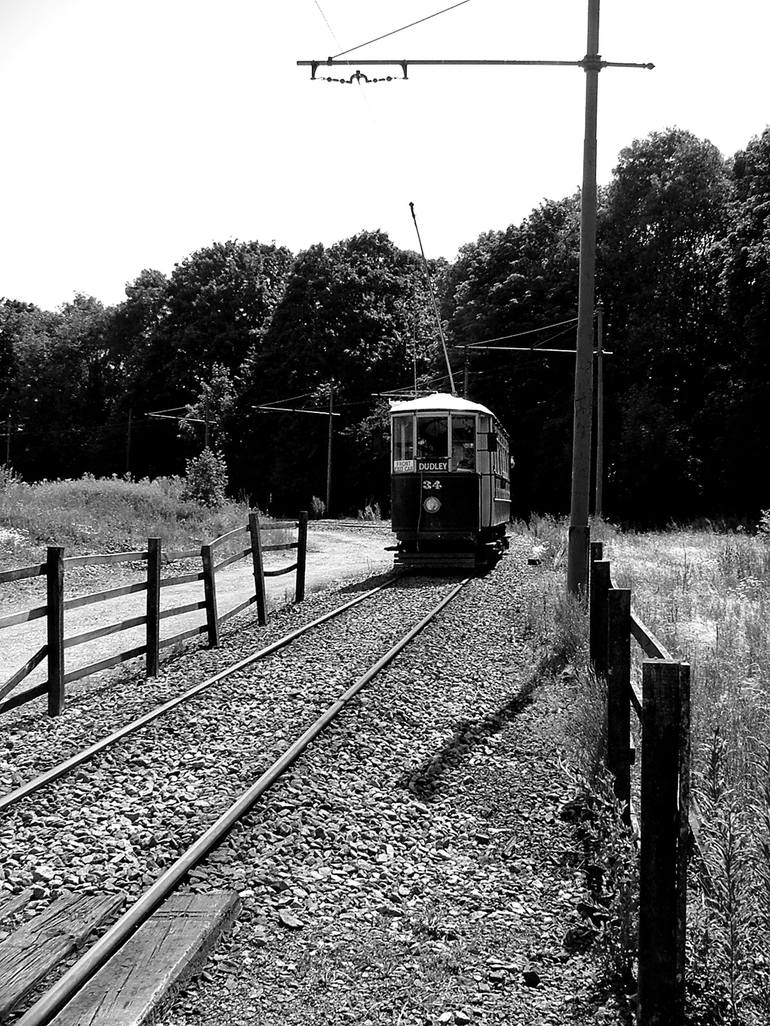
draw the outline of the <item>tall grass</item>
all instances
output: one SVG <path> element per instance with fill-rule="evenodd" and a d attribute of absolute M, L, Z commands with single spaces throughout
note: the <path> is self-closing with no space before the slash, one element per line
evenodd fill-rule
<path fill-rule="evenodd" d="M 230 502 L 215 510 L 182 499 L 184 481 L 177 477 L 135 481 L 115 477 L 98 479 L 88 475 L 78 480 L 46 481 L 30 484 L 0 469 L 0 565 L 12 565 L 24 560 L 41 558 L 46 545 L 63 545 L 69 553 L 111 551 L 143 548 L 148 537 L 160 537 L 165 547 L 185 547 L 189 544 L 212 539 L 245 522 L 247 510 L 246 505 Z"/>
<path fill-rule="evenodd" d="M 611 559 L 614 585 L 631 588 L 633 609 L 674 654 L 692 665 L 693 794 L 703 822 L 700 837 L 701 861 L 695 861 L 688 927 L 688 994 L 690 1022 L 708 1026 L 719 1023 L 746 1026 L 770 1022 L 770 517 L 765 516 L 756 535 L 676 528 L 643 534 L 623 533 L 608 524 L 592 524 L 592 539 L 605 541 L 605 557 Z M 564 561 L 567 522 L 542 516 L 519 528 L 533 536 L 533 545 L 541 547 L 546 564 L 560 569 Z M 577 715 L 576 729 L 587 735 L 599 728 Z M 634 644 L 634 671 L 640 676 L 642 655 Z M 583 706 L 598 708 L 588 697 Z"/>
<path fill-rule="evenodd" d="M 693 793 L 703 820 L 700 842 L 703 859 L 693 901 L 689 937 L 693 976 L 693 1021 L 741 1026 L 768 1021 L 770 1004 L 770 750 L 770 540 L 766 535 L 676 529 L 643 535 L 614 534 L 609 548 L 615 586 L 632 588 L 633 609 L 675 655 L 692 665 Z"/>

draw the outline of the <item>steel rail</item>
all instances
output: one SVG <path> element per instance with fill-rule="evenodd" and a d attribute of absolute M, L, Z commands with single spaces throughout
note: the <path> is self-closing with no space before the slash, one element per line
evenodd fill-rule
<path fill-rule="evenodd" d="M 470 581 L 469 576 L 455 586 L 434 608 L 314 721 L 230 808 L 225 811 L 156 881 L 70 969 L 15 1022 L 14 1026 L 48 1026 L 52 1019 L 123 945 L 185 878 L 191 870 L 225 838 L 234 825 L 248 813 L 256 802 L 290 767 L 309 745 L 356 695 L 409 644 Z"/>
<path fill-rule="evenodd" d="M 53 767 L 37 777 L 0 797 L 0 813 L 46 785 L 64 776 L 73 769 L 92 758 L 107 748 L 139 730 L 172 709 L 195 696 L 207 688 L 244 668 L 284 647 L 305 633 L 351 608 L 392 584 L 394 578 L 323 615 L 243 659 L 178 696 L 168 701 Z"/>

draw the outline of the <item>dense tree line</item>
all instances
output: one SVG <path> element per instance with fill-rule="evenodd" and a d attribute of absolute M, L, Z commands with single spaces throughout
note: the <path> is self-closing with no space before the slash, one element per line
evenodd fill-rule
<path fill-rule="evenodd" d="M 82 294 L 53 313 L 12 299 L 0 300 L 0 416 L 10 427 L 10 462 L 26 479 L 129 472 L 136 476 L 178 473 L 207 439 L 226 454 L 233 489 L 273 509 L 293 510 L 325 492 L 328 417 L 257 409 L 272 404 L 335 411 L 333 509 L 343 513 L 376 501 L 387 507 L 387 403 L 380 394 L 419 381 L 447 387 L 423 269 L 417 254 L 396 248 L 382 232 L 364 232 L 330 247 L 317 245 L 295 256 L 283 247 L 255 242 L 220 242 L 188 256 L 168 276 L 148 268 L 126 287 L 126 300 L 110 309 Z M 610 183 L 600 194 L 597 292 L 605 307 L 607 479 L 605 509 L 612 516 L 641 523 L 697 516 L 754 517 L 770 504 L 765 470 L 770 452 L 770 128 L 728 162 L 710 143 L 674 128 L 645 138 L 622 152 Z M 536 344 L 535 352 L 474 352 L 468 365 L 469 395 L 496 409 L 512 435 L 517 513 L 568 507 L 574 360 L 546 349 L 574 346 L 576 308 L 579 236 L 579 196 L 543 203 L 521 223 L 486 233 L 462 248 L 454 265 L 434 261 L 430 268 L 452 346 L 527 333 L 519 344 Z M 179 411 L 180 421 L 147 417 L 162 410 Z M 462 351 L 453 347 L 456 376 L 463 378 Z"/>

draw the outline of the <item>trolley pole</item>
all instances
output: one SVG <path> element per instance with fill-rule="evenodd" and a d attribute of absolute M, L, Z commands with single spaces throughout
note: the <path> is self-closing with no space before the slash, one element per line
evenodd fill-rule
<path fill-rule="evenodd" d="M 588 514 L 589 510 L 593 384 L 593 337 L 596 234 L 596 166 L 597 144 L 598 77 L 602 65 L 598 51 L 599 33 L 599 0 L 588 0 L 587 53 L 583 63 L 586 79 L 585 124 L 581 201 L 580 265 L 579 280 L 577 345 L 573 421 L 573 442 L 571 508 L 568 544 L 567 589 L 570 594 L 586 594 L 587 588 L 589 537 Z"/>
<path fill-rule="evenodd" d="M 596 310 L 597 324 L 597 400 L 596 476 L 595 515 L 600 519 L 603 515 L 604 444 L 604 396 L 603 373 L 603 303 L 599 300 Z"/>

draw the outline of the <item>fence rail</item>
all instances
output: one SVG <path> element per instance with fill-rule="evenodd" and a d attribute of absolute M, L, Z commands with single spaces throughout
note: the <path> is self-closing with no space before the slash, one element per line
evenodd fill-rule
<path fill-rule="evenodd" d="M 163 578 L 160 573 L 164 560 L 160 539 L 148 539 L 147 550 L 65 557 L 62 547 L 49 547 L 45 563 L 0 572 L 0 584 L 46 576 L 46 604 L 0 616 L 0 630 L 45 617 L 47 642 L 6 680 L 0 682 L 0 714 L 47 694 L 49 716 L 62 712 L 67 684 L 144 654 L 146 677 L 158 676 L 160 650 L 206 633 L 210 647 L 219 646 L 219 626 L 256 602 L 259 625 L 267 624 L 265 578 L 296 573 L 295 602 L 304 600 L 308 514 L 301 511 L 298 521 L 261 525 L 257 513 L 250 513 L 247 525 L 235 529 L 198 548 L 165 552 L 165 564 L 194 558 L 201 559 L 202 570 Z M 64 592 L 65 570 L 73 567 L 115 564 L 146 561 L 146 580 L 67 599 Z M 64 612 L 144 591 L 147 595 L 145 613 L 65 637 Z M 65 652 L 80 645 L 145 625 L 145 643 L 70 671 L 65 671 Z M 221 570 L 251 555 L 255 593 L 221 614 L 218 609 L 216 573 Z M 202 580 L 204 599 L 161 610 L 161 590 Z M 205 609 L 205 622 L 167 638 L 160 639 L 160 621 Z M 297 559 L 291 566 L 265 571 L 262 553 L 297 549 Z M 16 689 L 43 661 L 47 660 L 47 680 L 22 692 Z M 297 542 L 263 545 L 262 534 L 297 529 Z M 249 543 L 216 563 L 213 552 L 242 537 Z"/>
<path fill-rule="evenodd" d="M 636 714 L 641 730 L 641 751 L 639 841 L 638 1023 L 642 1026 L 680 1026 L 684 1021 L 687 870 L 691 831 L 690 786 L 690 666 L 675 659 L 631 609 L 631 590 L 613 587 L 610 560 L 604 560 L 602 543 L 592 543 L 589 602 L 590 622 L 589 635 L 591 660 L 597 674 L 605 679 L 607 687 L 607 763 L 626 822 L 632 822 L 631 769 L 635 753 L 631 731 L 631 710 Z M 645 657 L 642 662 L 642 695 L 637 692 L 631 678 L 631 640 L 639 645 Z"/>

